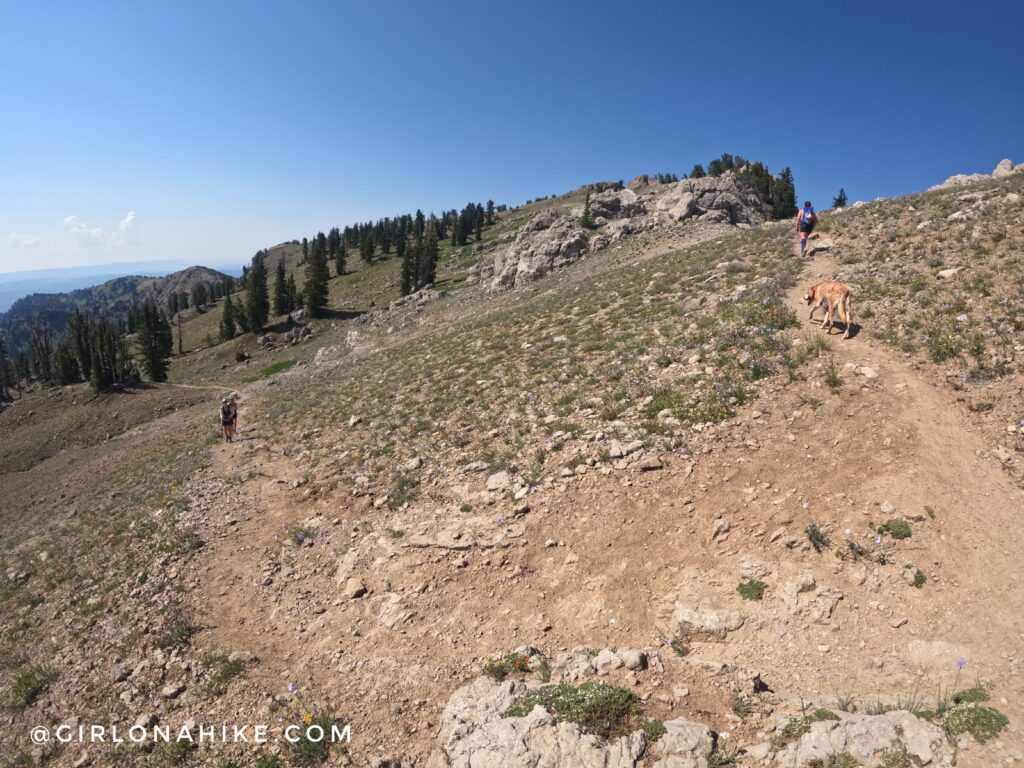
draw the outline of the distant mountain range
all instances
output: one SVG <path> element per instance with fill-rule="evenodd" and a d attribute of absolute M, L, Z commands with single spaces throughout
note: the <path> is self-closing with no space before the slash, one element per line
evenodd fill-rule
<path fill-rule="evenodd" d="M 164 308 L 171 293 L 189 292 L 198 284 L 212 285 L 232 278 L 228 274 L 202 266 L 191 266 L 160 277 L 122 274 L 99 284 L 64 292 L 32 293 L 15 300 L 5 312 L 0 312 L 0 327 L 5 333 L 11 349 L 18 349 L 25 344 L 29 336 L 29 324 L 44 320 L 59 336 L 65 330 L 69 316 L 77 308 L 92 317 L 117 317 L 125 314 L 129 308 L 147 301 L 152 301 Z M 46 274 L 50 270 L 38 270 Z"/>
<path fill-rule="evenodd" d="M 125 275 L 143 275 L 159 277 L 190 267 L 189 262 L 181 260 L 169 261 L 126 262 L 59 268 L 39 269 L 0 273 L 0 313 L 8 310 L 17 299 L 36 293 L 60 293 L 97 285 Z M 236 267 L 218 267 L 221 271 L 233 276 L 239 276 L 242 272 Z"/>

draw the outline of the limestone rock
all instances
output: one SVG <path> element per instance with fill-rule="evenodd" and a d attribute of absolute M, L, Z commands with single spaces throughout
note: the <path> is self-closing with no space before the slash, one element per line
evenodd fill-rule
<path fill-rule="evenodd" d="M 673 619 L 696 636 L 720 640 L 724 639 L 728 634 L 741 628 L 745 622 L 746 616 L 742 613 L 737 611 L 717 610 L 697 607 L 678 600 L 675 605 Z"/>
<path fill-rule="evenodd" d="M 846 751 L 863 764 L 872 766 L 876 751 L 884 750 L 899 752 L 906 749 L 913 765 L 943 766 L 952 765 L 953 749 L 942 728 L 907 711 L 893 711 L 878 715 L 840 713 L 840 721 L 814 722 L 809 731 L 797 741 L 786 746 L 777 755 L 775 764 L 781 768 L 804 768 L 816 760 L 827 761 L 829 755 Z"/>

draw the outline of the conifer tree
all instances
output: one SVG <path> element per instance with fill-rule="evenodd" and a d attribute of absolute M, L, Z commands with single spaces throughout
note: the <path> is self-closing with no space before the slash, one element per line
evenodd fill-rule
<path fill-rule="evenodd" d="M 168 297 L 168 309 L 170 314 L 173 315 L 178 312 L 178 296 L 176 292 L 171 292 Z"/>
<path fill-rule="evenodd" d="M 698 179 L 706 177 L 706 173 L 702 164 L 698 163 L 694 165 L 694 166 L 689 175 L 689 178 L 694 179 Z"/>
<path fill-rule="evenodd" d="M 303 237 L 301 245 L 302 251 L 302 262 L 300 263 L 305 263 L 308 257 L 309 249 L 309 243 L 307 238 Z"/>
<path fill-rule="evenodd" d="M 309 257 L 305 271 L 305 305 L 313 316 L 320 316 L 327 304 L 329 272 L 326 250 L 326 240 L 321 233 L 311 245 Z"/>
<path fill-rule="evenodd" d="M 247 329 L 255 333 L 261 332 L 266 323 L 269 316 L 269 305 L 266 267 L 264 261 L 264 254 L 261 250 L 253 257 L 251 267 L 248 273 L 246 295 L 245 309 Z"/>
<path fill-rule="evenodd" d="M 169 361 L 173 348 L 173 337 L 172 330 L 165 314 L 149 301 L 143 307 L 142 319 L 138 340 L 139 348 L 142 358 L 142 367 L 153 382 L 166 381 Z M 116 361 L 116 345 L 115 347 L 115 363 Z"/>
<path fill-rule="evenodd" d="M 65 338 L 69 340 L 71 352 L 75 358 L 81 380 L 89 380 L 91 376 L 91 341 L 92 325 L 77 307 L 69 318 Z"/>
<path fill-rule="evenodd" d="M 417 278 L 415 258 L 416 246 L 406 249 L 404 239 L 399 239 L 396 250 L 401 260 L 400 293 L 404 296 L 414 292 Z"/>
<path fill-rule="evenodd" d="M 439 251 L 437 234 L 435 228 L 432 226 L 428 228 L 426 240 L 423 246 L 422 258 L 419 271 L 418 288 L 436 283 L 436 273 Z"/>
<path fill-rule="evenodd" d="M 225 341 L 234 338 L 236 332 L 235 313 L 235 307 L 230 294 L 227 294 L 224 301 L 222 318 L 220 325 L 220 338 Z"/>
<path fill-rule="evenodd" d="M 8 352 L 4 335 L 0 333 L 0 401 L 11 401 L 10 389 L 14 386 L 12 366 L 8 358 Z"/>
<path fill-rule="evenodd" d="M 841 187 L 837 196 L 833 200 L 833 208 L 842 208 L 847 206 L 848 200 L 845 189 Z"/>
<path fill-rule="evenodd" d="M 495 208 L 493 200 L 488 200 L 486 207 L 486 225 L 494 225 L 494 218 Z"/>
<path fill-rule="evenodd" d="M 293 311 L 299 308 L 301 300 L 295 281 L 293 273 L 289 272 L 287 280 L 287 289 L 289 300 L 288 302 L 291 309 L 288 311 Z"/>
<path fill-rule="evenodd" d="M 273 301 L 273 311 L 274 315 L 285 315 L 292 311 L 284 266 L 284 260 L 283 258 L 278 261 L 275 277 Z"/>
<path fill-rule="evenodd" d="M 337 248 L 334 258 L 337 277 L 343 276 L 345 274 L 347 255 L 346 245 L 339 234 Z"/>
<path fill-rule="evenodd" d="M 792 218 L 796 215 L 797 211 L 795 188 L 791 169 L 786 166 L 775 180 L 772 189 L 772 199 L 773 217 L 777 220 Z"/>
<path fill-rule="evenodd" d="M 374 244 L 368 233 L 362 237 L 360 244 L 360 256 L 365 263 L 369 264 L 372 262 L 374 250 Z"/>
<path fill-rule="evenodd" d="M 92 332 L 92 348 L 91 353 L 93 362 L 90 381 L 95 392 L 104 392 L 109 390 L 115 382 L 115 374 L 117 367 L 117 340 L 112 325 L 105 318 L 99 320 L 95 325 Z"/>

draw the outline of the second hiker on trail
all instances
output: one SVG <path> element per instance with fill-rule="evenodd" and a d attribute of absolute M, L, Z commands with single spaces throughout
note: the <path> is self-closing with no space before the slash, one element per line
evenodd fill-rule
<path fill-rule="evenodd" d="M 237 405 L 231 397 L 224 397 L 219 410 L 219 416 L 225 442 L 232 442 L 235 434 L 237 423 Z"/>
<path fill-rule="evenodd" d="M 808 237 L 812 231 L 817 221 L 817 217 L 810 201 L 805 201 L 804 206 L 797 215 L 797 228 L 800 238 L 800 251 L 802 257 L 805 254 Z"/>

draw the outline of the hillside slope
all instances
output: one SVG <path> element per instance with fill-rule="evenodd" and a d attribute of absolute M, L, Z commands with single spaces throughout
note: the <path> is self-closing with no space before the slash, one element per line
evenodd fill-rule
<path fill-rule="evenodd" d="M 554 275 L 498 296 L 458 281 L 470 264 L 453 252 L 442 275 L 450 287 L 393 307 L 355 291 L 354 276 L 336 277 L 331 295 L 353 314 L 316 322 L 311 340 L 259 349 L 243 338 L 176 360 L 175 384 L 158 390 L 181 405 L 69 457 L 63 451 L 0 481 L 13 515 L 31 518 L 43 486 L 63 471 L 70 500 L 48 499 L 50 536 L 22 535 L 5 556 L 4 657 L 12 683 L 0 678 L 0 696 L 14 697 L 13 681 L 34 665 L 52 664 L 57 674 L 2 737 L 7 752 L 30 754 L 28 723 L 61 721 L 69 710 L 126 723 L 149 711 L 167 723 L 286 720 L 328 713 L 352 722 L 351 760 L 358 765 L 455 765 L 497 725 L 474 721 L 470 693 L 525 695 L 518 683 L 477 680 L 488 662 L 518 650 L 528 661 L 507 670 L 515 681 L 600 679 L 636 692 L 645 718 L 673 724 L 669 739 L 623 734 L 623 752 L 600 752 L 601 764 L 651 766 L 671 756 L 680 716 L 717 731 L 716 761 L 733 755 L 745 765 L 810 765 L 838 726 L 826 719 L 801 736 L 785 718 L 823 707 L 844 723 L 886 709 L 935 710 L 940 697 L 981 684 L 1010 723 L 988 742 L 933 736 L 930 764 L 1011 765 L 1023 748 L 1021 540 L 1021 350 L 1018 346 L 1022 173 L 1012 177 L 825 214 L 809 261 L 796 257 L 789 223 L 744 230 L 711 222 L 668 222 L 618 239 Z M 846 342 L 807 322 L 804 286 L 834 275 L 853 286 L 856 327 Z M 189 407 L 194 387 L 239 391 L 243 441 L 213 445 L 210 403 Z M 174 758 L 208 766 L 253 759 L 251 748 L 203 748 Z M 395 277 L 387 263 L 360 271 L 362 286 L 387 297 Z M 124 751 L 91 746 L 93 764 L 124 764 Z M 880 743 L 863 734 L 828 749 L 854 753 Z M 100 493 L 92 480 L 119 468 L 114 494 Z M 599 749 L 562 729 L 559 749 Z M 554 744 L 555 725 L 535 719 L 530 731 Z M 130 759 L 147 765 L 175 757 L 159 749 Z M 903 732 L 884 748 L 925 750 Z M 764 599 L 745 600 L 738 587 L 761 581 Z M 64 750 L 51 762 L 71 766 L 81 750 Z M 579 196 L 544 203 L 571 213 Z M 643 651 L 647 662 L 623 666 L 629 650 Z M 253 352 L 252 362 L 234 362 L 239 344 Z M 52 662 L 39 648 L 44 636 L 58 651 Z"/>

